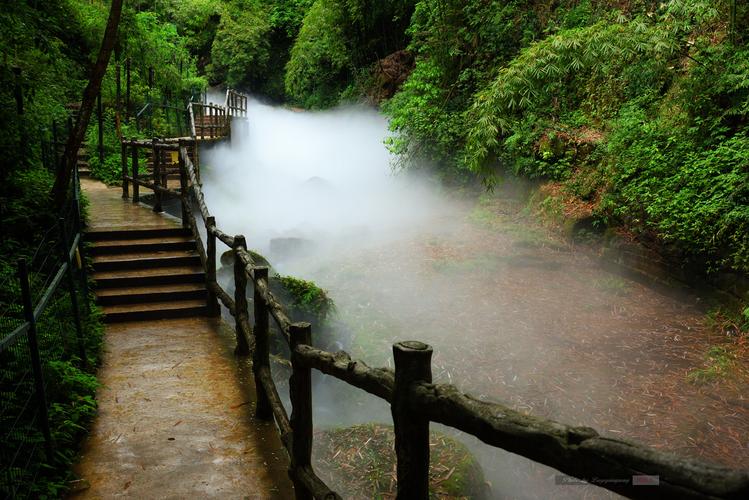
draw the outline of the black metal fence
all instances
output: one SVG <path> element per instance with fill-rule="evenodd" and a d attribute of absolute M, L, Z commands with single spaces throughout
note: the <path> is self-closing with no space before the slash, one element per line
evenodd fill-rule
<path fill-rule="evenodd" d="M 58 409 L 57 403 L 67 397 L 59 375 L 61 364 L 67 362 L 84 369 L 89 362 L 86 350 L 87 340 L 83 322 L 88 314 L 88 289 L 85 265 L 80 252 L 81 234 L 80 204 L 76 193 L 61 214 L 59 221 L 48 229 L 32 255 L 17 260 L 15 274 L 6 273 L 0 288 L 0 407 L 0 498 L 36 498 L 41 492 L 33 490 L 40 476 L 47 473 L 51 464 L 56 461 L 56 439 L 64 440 L 60 425 L 50 425 Z"/>

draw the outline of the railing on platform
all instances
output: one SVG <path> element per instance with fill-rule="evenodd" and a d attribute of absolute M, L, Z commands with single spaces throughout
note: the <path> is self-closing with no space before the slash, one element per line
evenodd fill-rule
<path fill-rule="evenodd" d="M 144 183 L 123 173 L 123 181 L 132 180 L 136 198 L 138 185 L 180 196 L 183 224 L 191 229 L 206 272 L 209 310 L 218 315 L 220 301 L 235 319 L 237 353 L 251 356 L 257 396 L 256 413 L 257 418 L 275 421 L 282 442 L 290 457 L 290 475 L 294 483 L 297 498 L 340 499 L 315 473 L 311 463 L 313 431 L 311 370 L 315 369 L 380 398 L 390 403 L 395 431 L 398 499 L 428 499 L 429 422 L 437 422 L 470 434 L 491 445 L 525 457 L 577 478 L 618 478 L 598 483 L 602 487 L 632 498 L 749 498 L 749 471 L 732 469 L 664 453 L 633 442 L 601 436 L 592 428 L 572 426 L 517 412 L 501 404 L 483 401 L 461 392 L 451 384 L 433 384 L 430 363 L 433 348 L 417 341 L 396 343 L 393 347 L 395 369 L 370 367 L 342 351 L 335 353 L 313 348 L 311 324 L 292 322 L 283 306 L 270 291 L 267 267 L 254 262 L 243 235 L 231 236 L 220 229 L 205 202 L 197 170 L 190 157 L 190 148 L 196 148 L 196 140 L 180 139 L 175 142 L 129 143 L 132 147 L 149 147 L 154 150 L 179 151 L 180 189 L 169 189 L 154 182 Z M 289 387 L 292 412 L 289 418 L 271 374 L 269 345 L 270 317 L 274 320 L 290 351 L 291 374 Z M 217 240 L 231 248 L 234 254 L 234 294 L 229 294 L 216 280 Z M 254 325 L 251 325 L 247 295 L 248 278 L 252 285 Z M 649 482 L 656 478 L 658 486 L 638 486 L 636 478 L 644 475 Z M 197 216 L 202 220 L 206 236 L 203 242 Z"/>
<path fill-rule="evenodd" d="M 194 132 L 196 138 L 200 140 L 225 138 L 229 135 L 231 118 L 225 107 L 214 104 L 208 104 L 192 102 L 190 105 L 191 109 L 190 114 L 192 122 L 191 128 Z"/>
<path fill-rule="evenodd" d="M 227 88 L 226 95 L 225 104 L 230 116 L 246 118 L 247 117 L 248 97 L 245 95 L 230 88 Z"/>
<path fill-rule="evenodd" d="M 230 136 L 231 130 L 231 122 L 233 118 L 248 118 L 248 96 L 227 87 L 224 105 L 191 101 L 188 106 L 188 113 L 192 137 L 198 140 L 206 140 L 219 139 Z"/>

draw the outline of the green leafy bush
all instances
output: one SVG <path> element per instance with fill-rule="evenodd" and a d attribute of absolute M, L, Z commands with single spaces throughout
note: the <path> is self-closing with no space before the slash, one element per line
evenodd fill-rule
<path fill-rule="evenodd" d="M 243 2 L 234 9 L 227 9 L 222 16 L 211 49 L 211 63 L 207 68 L 212 81 L 237 86 L 246 82 L 258 81 L 264 76 L 269 58 L 269 36 L 271 28 L 269 17 L 269 13 L 262 3 L 249 1 Z"/>

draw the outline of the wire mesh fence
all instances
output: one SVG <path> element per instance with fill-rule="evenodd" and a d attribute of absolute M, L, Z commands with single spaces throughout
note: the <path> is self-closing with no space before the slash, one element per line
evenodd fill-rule
<path fill-rule="evenodd" d="M 38 490 L 40 477 L 49 475 L 63 457 L 57 445 L 70 442 L 76 431 L 74 422 L 69 417 L 71 384 L 92 384 L 92 378 L 79 369 L 87 367 L 89 361 L 86 352 L 89 344 L 95 341 L 87 324 L 87 291 L 85 266 L 79 256 L 80 226 L 78 197 L 73 195 L 70 201 L 60 212 L 60 220 L 47 229 L 35 250 L 25 258 L 18 260 L 15 273 L 4 273 L 0 286 L 0 498 L 34 498 L 48 492 Z"/>

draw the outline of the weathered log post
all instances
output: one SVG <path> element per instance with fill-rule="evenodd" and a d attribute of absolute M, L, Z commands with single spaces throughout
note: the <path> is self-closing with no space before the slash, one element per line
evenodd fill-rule
<path fill-rule="evenodd" d="M 396 456 L 397 460 L 397 499 L 429 499 L 429 420 L 422 415 L 409 411 L 410 388 L 417 382 L 432 382 L 431 363 L 432 347 L 417 341 L 405 341 L 394 344 L 393 349 L 395 369 L 395 379 L 391 409 L 394 423 Z"/>
<path fill-rule="evenodd" d="M 180 189 L 181 215 L 182 225 L 185 229 L 190 226 L 189 213 L 190 215 L 190 205 L 188 179 L 185 157 L 187 154 L 186 144 L 184 140 L 179 140 L 178 145 L 178 165 L 180 184 Z M 208 238 L 211 239 L 210 231 L 208 231 Z"/>
<path fill-rule="evenodd" d="M 163 212 L 162 205 L 162 194 L 159 188 L 161 184 L 161 150 L 157 145 L 157 138 L 152 138 L 152 153 L 153 173 L 154 195 L 154 202 L 153 211 L 158 213 Z"/>
<path fill-rule="evenodd" d="M 125 114 L 125 120 L 129 122 L 129 117 L 131 101 L 130 99 L 131 95 L 131 61 L 129 57 L 126 61 L 125 71 L 126 73 L 126 91 Z"/>
<path fill-rule="evenodd" d="M 60 248 L 62 259 L 67 265 L 67 278 L 76 335 L 78 352 L 83 368 L 87 367 L 88 363 L 85 346 L 84 334 L 81 321 L 77 291 L 75 286 L 74 269 L 72 260 L 70 256 L 70 243 L 65 228 L 65 218 L 59 218 L 60 238 Z M 84 300 L 88 300 L 87 296 Z"/>
<path fill-rule="evenodd" d="M 126 200 L 129 196 L 128 182 L 127 175 L 127 146 L 126 141 L 123 140 L 121 144 L 121 159 L 122 181 L 122 198 Z"/>
<path fill-rule="evenodd" d="M 249 354 L 249 346 L 247 341 L 250 332 L 245 331 L 245 326 L 248 321 L 248 305 L 246 295 L 247 277 L 243 263 L 239 256 L 239 249 L 247 251 L 246 242 L 244 235 L 236 235 L 234 239 L 234 278 L 235 282 L 236 336 L 237 345 L 235 350 L 235 354 L 240 355 L 245 355 Z"/>
<path fill-rule="evenodd" d="M 253 353 L 253 371 L 257 396 L 256 417 L 263 420 L 271 420 L 273 416 L 268 396 L 259 374 L 262 368 L 267 368 L 270 374 L 269 349 L 269 313 L 267 305 L 258 287 L 261 282 L 268 286 L 268 267 L 255 267 L 253 271 L 255 284 L 253 301 L 255 322 L 253 332 L 255 339 L 255 349 Z"/>
<path fill-rule="evenodd" d="M 312 499 L 312 495 L 298 478 L 300 470 L 306 468 L 311 468 L 311 459 L 313 435 L 312 404 L 311 369 L 300 362 L 295 350 L 300 344 L 311 345 L 311 325 L 307 323 L 295 323 L 290 326 L 290 342 L 292 369 L 292 374 L 290 378 L 290 395 L 292 410 L 290 421 L 292 429 L 292 441 L 291 460 L 289 474 L 294 484 L 296 500 L 307 500 Z"/>
<path fill-rule="evenodd" d="M 132 203 L 135 204 L 139 203 L 139 187 L 138 180 L 139 182 L 138 169 L 139 171 L 138 158 L 139 154 L 137 145 L 133 143 L 134 139 L 131 139 L 132 161 L 132 189 L 133 193 L 132 196 Z"/>
<path fill-rule="evenodd" d="M 214 111 L 212 105 L 208 105 L 208 117 L 209 137 L 213 139 L 214 133 L 213 129 Z"/>
<path fill-rule="evenodd" d="M 208 315 L 211 317 L 216 317 L 220 315 L 220 309 L 217 297 L 214 291 L 213 286 L 217 285 L 216 272 L 217 259 L 216 256 L 216 236 L 215 232 L 216 224 L 214 216 L 209 216 L 205 222 L 206 234 L 206 255 L 207 259 L 206 266 L 206 280 L 208 284 Z"/>
<path fill-rule="evenodd" d="M 90 294 L 88 282 L 88 278 L 85 259 L 81 250 L 80 243 L 76 251 L 77 261 L 80 271 L 79 276 L 84 308 L 87 315 L 91 313 L 91 309 L 89 300 Z M 77 172 L 74 172 L 75 176 L 74 193 L 73 197 L 76 207 L 76 212 L 74 220 L 74 232 L 82 236 L 82 229 L 85 224 L 85 220 L 82 215 L 80 204 L 80 187 Z"/>

